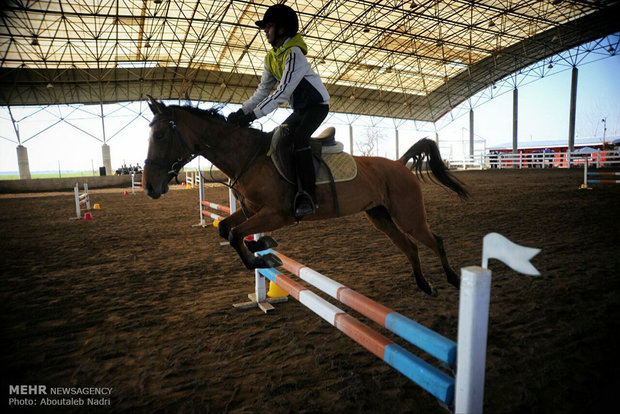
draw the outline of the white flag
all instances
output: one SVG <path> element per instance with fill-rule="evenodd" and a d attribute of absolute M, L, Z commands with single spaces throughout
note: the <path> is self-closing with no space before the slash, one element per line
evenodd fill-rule
<path fill-rule="evenodd" d="M 497 233 L 489 233 L 483 239 L 483 251 L 482 268 L 488 268 L 488 259 L 492 258 L 500 260 L 514 270 L 523 274 L 537 276 L 541 274 L 529 261 L 541 251 L 541 249 L 525 247 L 514 243 L 505 237 Z"/>

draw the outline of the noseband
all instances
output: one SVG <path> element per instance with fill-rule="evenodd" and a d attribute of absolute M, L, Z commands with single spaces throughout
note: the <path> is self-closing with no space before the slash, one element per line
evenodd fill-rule
<path fill-rule="evenodd" d="M 150 165 L 159 167 L 165 169 L 170 176 L 170 180 L 173 176 L 179 185 L 178 175 L 181 168 L 195 158 L 199 154 L 194 154 L 189 146 L 182 137 L 178 129 L 174 119 L 174 111 L 167 111 L 159 115 L 155 116 L 149 125 L 150 128 L 158 122 L 167 121 L 168 123 L 168 128 L 174 132 L 174 135 L 170 135 L 168 143 L 167 156 L 171 153 L 173 145 L 177 145 L 180 149 L 181 154 L 185 152 L 189 153 L 189 155 L 185 157 L 179 156 L 171 165 L 169 161 L 147 158 L 145 161 L 145 165 Z"/>

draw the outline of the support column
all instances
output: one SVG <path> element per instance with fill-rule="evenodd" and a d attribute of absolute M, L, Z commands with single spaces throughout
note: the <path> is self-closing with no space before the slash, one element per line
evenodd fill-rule
<path fill-rule="evenodd" d="M 473 159 L 474 151 L 474 113 L 473 109 L 470 109 L 469 116 L 469 157 Z"/>
<path fill-rule="evenodd" d="M 353 132 L 353 128 L 351 124 L 349 124 L 349 130 L 350 148 L 350 154 L 353 155 L 354 151 L 354 147 Z"/>
<path fill-rule="evenodd" d="M 513 91 L 513 151 L 514 155 L 518 153 L 518 90 L 516 87 Z"/>
<path fill-rule="evenodd" d="M 108 144 L 103 144 L 102 147 L 102 154 L 103 164 L 106 169 L 106 175 L 112 175 L 113 171 L 112 172 L 111 161 L 110 148 Z"/>
<path fill-rule="evenodd" d="M 569 151 L 572 152 L 574 151 L 576 112 L 577 85 L 578 79 L 578 70 L 575 65 L 572 69 L 571 94 L 570 99 L 569 131 L 568 144 Z"/>
<path fill-rule="evenodd" d="M 437 131 L 435 131 L 435 140 L 438 147 L 439 147 L 439 135 Z"/>
<path fill-rule="evenodd" d="M 397 128 L 395 128 L 395 159 L 398 160 L 399 158 L 399 132 Z"/>
<path fill-rule="evenodd" d="M 18 163 L 19 175 L 20 179 L 31 179 L 31 175 L 29 167 L 29 161 L 28 157 L 27 148 L 20 144 L 17 147 L 17 153 Z"/>

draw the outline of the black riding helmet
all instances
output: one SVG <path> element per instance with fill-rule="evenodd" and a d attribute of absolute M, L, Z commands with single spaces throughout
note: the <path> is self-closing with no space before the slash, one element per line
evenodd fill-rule
<path fill-rule="evenodd" d="M 270 6 L 265 13 L 262 20 L 256 21 L 256 24 L 259 28 L 264 29 L 268 23 L 272 23 L 279 27 L 284 28 L 285 34 L 286 36 L 291 37 L 298 33 L 299 27 L 298 17 L 295 11 L 290 7 L 283 4 L 275 4 L 277 5 Z"/>

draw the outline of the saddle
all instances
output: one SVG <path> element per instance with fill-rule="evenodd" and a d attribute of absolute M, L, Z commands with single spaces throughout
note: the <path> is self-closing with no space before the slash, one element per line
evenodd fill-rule
<path fill-rule="evenodd" d="M 314 167 L 316 178 L 315 185 L 337 182 L 350 181 L 357 176 L 357 166 L 353 158 L 350 154 L 343 152 L 343 144 L 335 140 L 335 127 L 329 127 L 317 136 L 310 139 L 310 145 L 312 149 Z M 288 182 L 292 184 L 296 183 L 294 164 L 293 143 L 287 128 L 284 124 L 273 131 L 271 147 L 268 153 L 278 173 Z"/>

